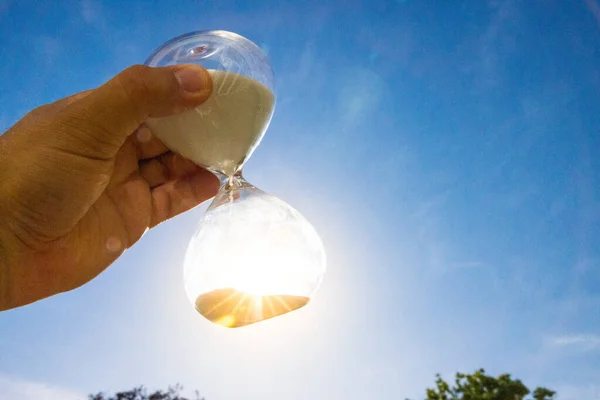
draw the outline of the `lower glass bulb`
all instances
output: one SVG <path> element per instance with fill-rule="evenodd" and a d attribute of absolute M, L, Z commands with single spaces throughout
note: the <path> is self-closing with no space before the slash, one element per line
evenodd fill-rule
<path fill-rule="evenodd" d="M 325 252 L 320 238 L 311 224 L 296 210 L 281 200 L 247 183 L 239 173 L 224 184 L 208 209 L 188 247 L 184 265 L 184 278 L 187 295 L 199 313 L 212 322 L 231 328 L 244 326 L 290 312 L 306 305 L 314 295 L 322 280 L 325 270 Z"/>

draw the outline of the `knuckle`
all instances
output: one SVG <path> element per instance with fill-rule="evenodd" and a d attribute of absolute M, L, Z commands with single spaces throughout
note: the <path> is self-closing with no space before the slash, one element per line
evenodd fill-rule
<path fill-rule="evenodd" d="M 148 73 L 148 67 L 140 65 L 136 65 L 128 68 L 118 75 L 118 82 L 125 92 L 127 96 L 133 99 L 143 98 L 149 93 L 146 77 Z"/>
<path fill-rule="evenodd" d="M 113 153 L 117 151 L 121 144 L 109 139 L 113 136 L 108 128 L 100 121 L 92 121 L 92 119 L 78 113 L 71 113 L 64 116 L 54 122 L 54 131 L 61 134 L 55 138 L 53 146 L 72 154 L 100 161 L 110 160 Z"/>
<path fill-rule="evenodd" d="M 44 104 L 33 109 L 28 113 L 27 112 L 26 116 L 38 117 L 37 116 L 48 114 L 47 113 L 52 110 L 52 105 L 50 104 Z"/>
<path fill-rule="evenodd" d="M 26 113 L 23 117 L 19 122 L 24 121 L 25 123 L 30 122 L 36 122 L 42 120 L 51 115 L 52 115 L 55 108 L 52 104 L 46 104 L 39 106 Z"/>
<path fill-rule="evenodd" d="M 152 94 L 148 82 L 151 81 L 147 78 L 150 68 L 142 65 L 134 65 L 125 70 L 117 76 L 117 85 L 121 90 L 121 94 L 123 98 L 123 105 L 132 109 L 130 110 L 137 115 L 141 115 L 144 110 L 144 104 L 148 101 Z"/>

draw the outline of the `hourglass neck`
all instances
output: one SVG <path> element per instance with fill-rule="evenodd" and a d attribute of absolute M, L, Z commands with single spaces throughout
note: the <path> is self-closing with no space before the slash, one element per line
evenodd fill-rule
<path fill-rule="evenodd" d="M 243 186 L 247 183 L 245 179 L 242 174 L 242 170 L 238 170 L 234 175 L 227 175 L 217 171 L 215 173 L 220 182 L 221 187 L 232 186 L 236 187 Z"/>
<path fill-rule="evenodd" d="M 230 177 L 224 174 L 214 173 L 220 179 L 221 185 L 213 201 L 209 207 L 208 212 L 224 205 L 239 201 L 243 201 L 251 196 L 260 195 L 265 195 L 265 193 L 259 189 L 247 182 L 242 175 L 241 171 L 240 171 Z"/>

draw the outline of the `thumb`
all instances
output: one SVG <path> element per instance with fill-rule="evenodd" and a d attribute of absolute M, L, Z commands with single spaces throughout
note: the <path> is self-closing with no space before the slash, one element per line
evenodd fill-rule
<path fill-rule="evenodd" d="M 198 106 L 210 96 L 212 89 L 212 81 L 207 71 L 199 65 L 185 65 L 155 68 L 138 65 L 125 70 L 103 85 L 94 90 L 87 96 L 67 107 L 63 115 L 66 119 L 62 127 L 67 130 L 63 144 L 70 147 L 68 151 L 75 151 L 89 157 L 105 159 L 112 158 L 132 132 L 149 117 L 158 117 L 174 114 Z"/>

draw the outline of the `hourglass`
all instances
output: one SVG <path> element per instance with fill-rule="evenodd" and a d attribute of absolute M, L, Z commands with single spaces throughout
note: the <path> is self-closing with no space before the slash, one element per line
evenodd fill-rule
<path fill-rule="evenodd" d="M 281 200 L 264 192 L 247 182 L 242 175 L 242 168 L 260 142 L 270 122 L 274 109 L 273 71 L 265 54 L 251 41 L 234 33 L 223 31 L 204 31 L 187 34 L 168 41 L 151 55 L 145 63 L 150 66 L 162 66 L 196 63 L 208 69 L 213 82 L 213 91 L 208 100 L 197 108 L 173 116 L 149 119 L 147 123 L 153 132 L 167 147 L 217 175 L 221 182 L 221 187 L 206 212 L 189 244 L 184 261 L 184 282 L 188 297 L 199 313 L 212 322 L 230 328 L 248 325 L 284 314 L 302 307 L 308 303 L 318 289 L 325 271 L 325 254 L 321 240 L 314 228 L 299 212 Z"/>

